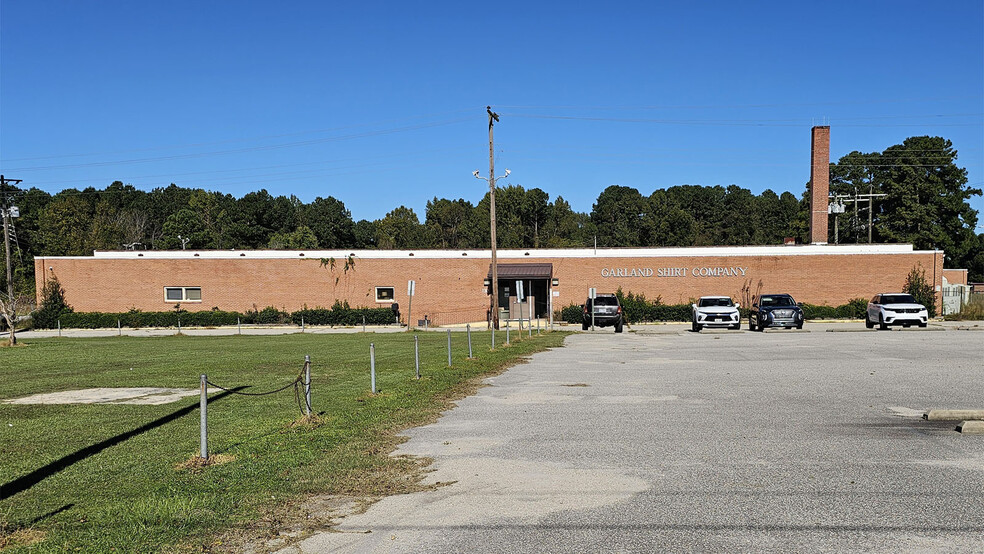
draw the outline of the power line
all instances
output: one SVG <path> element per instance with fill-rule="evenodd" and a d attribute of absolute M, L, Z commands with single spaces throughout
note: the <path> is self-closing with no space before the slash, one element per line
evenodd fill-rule
<path fill-rule="evenodd" d="M 651 110 L 674 109 L 730 109 L 753 108 L 802 107 L 850 105 L 869 105 L 916 102 L 935 102 L 984 99 L 984 96 L 967 96 L 928 98 L 909 98 L 826 102 L 798 103 L 737 104 L 701 105 L 661 105 L 617 106 L 610 105 L 596 106 L 558 105 L 532 105 L 528 106 L 516 105 L 497 106 L 501 109 L 587 109 L 610 110 Z"/>
<path fill-rule="evenodd" d="M 510 116 L 518 118 L 608 122 L 635 123 L 648 123 L 670 125 L 717 126 L 791 127 L 803 127 L 802 120 L 796 119 L 762 120 L 711 120 L 677 119 L 629 118 L 615 118 L 609 117 L 511 113 L 506 113 Z M 876 124 L 838 124 L 838 127 L 897 127 L 928 126 L 926 125 L 953 127 L 974 126 L 984 126 L 984 121 L 972 123 L 934 123 L 930 124 L 922 123 Z"/>
<path fill-rule="evenodd" d="M 424 124 L 332 137 L 287 143 L 277 145 L 259 146 L 215 151 L 121 160 L 58 165 L 15 168 L 14 170 L 23 171 L 42 171 L 60 169 L 75 169 L 87 167 L 93 167 L 185 159 L 197 158 L 218 155 L 274 150 L 288 148 L 378 136 L 455 124 L 469 121 L 473 118 L 461 118 L 453 120 Z"/>
<path fill-rule="evenodd" d="M 470 112 L 475 108 L 469 108 L 433 114 L 427 114 L 406 118 L 384 120 L 373 122 L 330 128 L 300 131 L 289 133 L 236 138 L 209 142 L 169 145 L 134 149 L 85 153 L 79 153 L 17 158 L 5 158 L 4 162 L 23 161 L 29 161 L 77 157 L 100 156 L 138 152 L 192 148 L 258 140 L 265 140 L 334 132 L 363 127 L 420 119 Z"/>

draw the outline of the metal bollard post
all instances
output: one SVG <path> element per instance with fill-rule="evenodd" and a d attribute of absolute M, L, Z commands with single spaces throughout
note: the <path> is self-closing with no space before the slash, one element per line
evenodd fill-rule
<path fill-rule="evenodd" d="M 529 337 L 532 338 L 533 332 L 532 320 L 529 320 L 527 326 Z"/>
<path fill-rule="evenodd" d="M 362 330 L 364 334 L 366 331 L 366 319 L 364 314 L 362 317 L 362 325 L 363 329 Z"/>
<path fill-rule="evenodd" d="M 181 332 L 181 323 L 179 318 L 177 322 L 178 330 L 178 334 L 182 333 Z"/>
<path fill-rule="evenodd" d="M 121 322 L 118 318 L 118 335 L 122 337 Z"/>
<path fill-rule="evenodd" d="M 60 320 L 61 319 L 57 320 L 58 326 L 58 336 L 61 337 L 61 327 Z"/>
<path fill-rule="evenodd" d="M 507 319 L 506 324 L 506 340 L 505 344 L 507 345 L 510 344 L 510 331 L 509 322 Z"/>
<path fill-rule="evenodd" d="M 415 346 L 415 358 L 416 378 L 418 381 L 421 377 L 420 370 L 419 345 L 418 336 L 414 334 Z"/>
<path fill-rule="evenodd" d="M 495 350 L 495 329 L 493 325 L 491 328 L 491 350 Z"/>
<path fill-rule="evenodd" d="M 451 331 L 449 328 L 447 331 L 447 345 L 448 363 L 448 367 L 452 367 L 452 363 L 451 340 Z"/>
<path fill-rule="evenodd" d="M 311 376 L 310 369 L 311 371 L 310 355 L 305 355 L 305 389 L 306 409 L 305 411 L 307 416 L 311 416 Z"/>
<path fill-rule="evenodd" d="M 305 331 L 305 322 L 303 316 L 301 318 L 301 324 L 302 322 L 301 328 L 302 326 L 301 332 L 304 333 Z"/>
<path fill-rule="evenodd" d="M 238 334 L 241 335 L 241 321 L 239 317 L 237 317 L 237 322 Z"/>
<path fill-rule="evenodd" d="M 371 390 L 372 394 L 376 394 L 376 383 L 375 362 L 374 343 L 370 343 L 370 357 L 371 379 Z"/>
<path fill-rule="evenodd" d="M 466 328 L 468 341 L 468 349 L 469 353 L 468 358 L 471 359 L 473 358 L 471 335 L 470 324 L 466 324 Z"/>
<path fill-rule="evenodd" d="M 540 333 L 540 322 L 538 317 L 536 322 L 537 324 L 536 326 L 537 330 L 537 334 L 539 337 Z"/>
<path fill-rule="evenodd" d="M 207 436 L 207 374 L 201 374 L 200 377 L 200 458 L 204 459 L 208 459 Z"/>

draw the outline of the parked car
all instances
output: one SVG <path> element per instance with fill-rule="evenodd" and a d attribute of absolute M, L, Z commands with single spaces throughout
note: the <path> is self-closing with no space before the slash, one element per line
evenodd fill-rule
<path fill-rule="evenodd" d="M 705 296 L 698 299 L 696 303 L 692 304 L 692 331 L 699 332 L 705 327 L 724 327 L 737 330 L 740 326 L 739 304 L 733 302 L 729 296 Z"/>
<path fill-rule="evenodd" d="M 793 328 L 802 329 L 804 322 L 804 314 L 801 308 L 789 294 L 763 294 L 754 299 L 749 315 L 749 330 L 754 331 L 762 331 L 768 327 Z"/>
<path fill-rule="evenodd" d="M 923 327 L 927 327 L 929 317 L 927 308 L 916 301 L 912 295 L 901 293 L 883 293 L 874 296 L 868 304 L 865 323 L 867 328 L 873 328 L 875 324 L 879 324 L 879 329 L 886 330 L 892 325 L 900 325 L 904 327 L 908 327 L 914 324 Z"/>
<path fill-rule="evenodd" d="M 623 333 L 624 318 L 621 306 L 615 294 L 597 294 L 595 299 L 588 298 L 583 306 L 582 330 L 587 330 L 592 324 L 592 311 L 594 316 L 593 323 L 596 327 L 614 326 L 616 333 Z"/>

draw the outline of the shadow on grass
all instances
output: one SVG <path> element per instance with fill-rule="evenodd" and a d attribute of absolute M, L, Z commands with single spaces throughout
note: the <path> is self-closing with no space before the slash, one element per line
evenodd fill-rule
<path fill-rule="evenodd" d="M 34 486 L 42 481 L 74 464 L 133 437 L 164 425 L 199 409 L 199 403 L 181 409 L 127 432 L 120 434 L 67 455 L 25 475 L 0 486 L 0 501 L 7 499 Z M 210 404 L 237 391 L 248 387 L 241 386 L 216 395 L 208 400 Z"/>

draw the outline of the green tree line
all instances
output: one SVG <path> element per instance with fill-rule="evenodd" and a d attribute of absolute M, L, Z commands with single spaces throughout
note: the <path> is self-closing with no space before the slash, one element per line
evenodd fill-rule
<path fill-rule="evenodd" d="M 53 195 L 38 189 L 9 187 L 4 192 L 20 209 L 13 255 L 19 288 L 33 290 L 33 258 L 37 255 L 90 255 L 93 250 L 150 249 L 405 249 L 488 249 L 490 239 L 488 194 L 476 204 L 463 199 L 432 198 L 422 219 L 411 209 L 400 205 L 380 219 L 355 221 L 342 201 L 330 196 L 306 203 L 293 196 L 273 196 L 264 189 L 238 198 L 228 194 L 171 185 L 144 191 L 118 181 L 103 189 L 65 189 Z M 786 236 L 807 243 L 809 209 L 805 184 L 801 196 L 767 190 L 757 195 L 739 185 L 719 186 L 684 185 L 655 189 L 647 196 L 635 188 L 613 185 L 602 190 L 589 213 L 576 212 L 562 196 L 551 199 L 543 189 L 511 185 L 496 189 L 497 240 L 499 248 L 637 247 L 781 244 Z M 939 137 L 912 137 L 879 153 L 852 152 L 830 165 L 831 192 L 843 195 L 875 193 L 888 195 L 872 202 L 872 242 L 911 243 L 920 249 L 944 249 L 946 267 L 970 268 L 971 280 L 984 281 L 984 234 L 977 234 L 977 214 L 968 200 L 982 191 L 968 186 L 966 170 L 956 166 L 957 152 L 949 141 Z M 838 237 L 832 221 L 829 242 L 868 242 L 867 202 L 861 202 L 838 216 Z"/>

